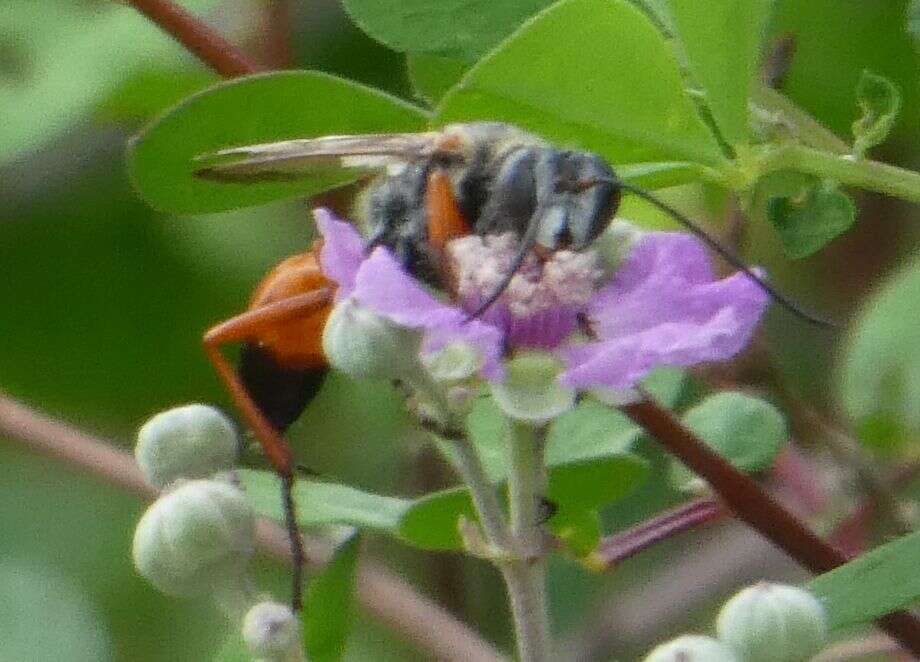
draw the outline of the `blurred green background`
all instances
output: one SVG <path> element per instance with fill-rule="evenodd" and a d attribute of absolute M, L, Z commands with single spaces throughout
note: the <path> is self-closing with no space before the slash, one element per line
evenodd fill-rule
<path fill-rule="evenodd" d="M 210 325 L 243 309 L 253 284 L 277 260 L 310 244 L 305 203 L 297 202 L 210 217 L 172 219 L 153 212 L 134 196 L 122 163 L 126 139 L 142 122 L 184 95 L 217 79 L 152 26 L 123 6 L 99 0 L 6 0 L 0 10 L 0 221 L 0 389 L 45 412 L 130 447 L 135 429 L 147 416 L 173 404 L 195 401 L 229 404 L 200 349 L 200 335 Z M 27 451 L 13 441 L 0 447 L 0 660 L 207 660 L 224 637 L 225 622 L 209 605 L 165 599 L 135 576 L 129 560 L 132 529 L 144 506 L 137 498 Z M 863 68 L 891 77 L 903 92 L 903 110 L 892 137 L 874 156 L 905 167 L 920 168 L 920 60 L 905 30 L 907 2 L 891 0 L 779 0 L 771 29 L 772 38 L 793 34 L 798 48 L 782 89 L 843 138 L 858 113 L 853 92 Z M 301 459 L 318 471 L 372 490 L 416 494 L 443 485 L 444 472 L 408 435 L 398 399 L 385 387 L 334 379 L 292 432 Z M 857 228 L 814 258 L 790 264 L 767 229 L 753 228 L 748 259 L 767 266 L 777 282 L 810 307 L 844 319 L 917 247 L 917 208 L 878 196 L 858 195 L 861 212 Z M 295 66 L 337 73 L 412 99 L 403 57 L 371 41 L 351 25 L 335 1 L 291 2 Z M 507 645 L 502 592 L 489 568 L 448 555 L 424 555 L 376 540 L 369 549 L 501 645 Z M 821 407 L 833 406 L 834 338 L 773 313 L 767 328 L 775 358 L 790 383 Z M 658 549 L 601 581 L 561 561 L 553 572 L 554 615 L 563 637 L 575 637 L 603 596 L 654 577 L 654 567 L 685 542 Z M 187 2 L 259 60 L 266 56 L 261 32 L 267 1 Z M 422 655 L 362 615 L 348 659 L 424 659 Z M 618 506 L 610 522 L 626 523 L 672 498 L 662 494 Z M 721 595 L 696 595 L 691 605 L 703 614 Z M 266 583 L 283 581 L 279 569 L 265 563 Z M 664 637 L 652 627 L 647 637 Z"/>

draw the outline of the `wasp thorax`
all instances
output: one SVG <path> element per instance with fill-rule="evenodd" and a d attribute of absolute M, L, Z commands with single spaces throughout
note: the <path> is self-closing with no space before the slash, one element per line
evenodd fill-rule
<path fill-rule="evenodd" d="M 544 313 L 552 313 L 560 310 L 577 311 L 587 303 L 596 291 L 604 274 L 599 257 L 593 249 L 580 252 L 558 250 L 541 259 L 536 253 L 529 254 L 498 300 L 513 318 L 528 318 Z M 519 249 L 519 239 L 512 232 L 500 235 L 471 235 L 452 241 L 447 247 L 455 283 L 457 297 L 467 309 L 474 310 L 501 285 Z"/>

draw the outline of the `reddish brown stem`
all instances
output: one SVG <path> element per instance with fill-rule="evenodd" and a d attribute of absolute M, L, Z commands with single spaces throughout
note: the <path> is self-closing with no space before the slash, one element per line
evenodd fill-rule
<path fill-rule="evenodd" d="M 201 20 L 169 0 L 127 0 L 130 4 L 170 35 L 202 61 L 223 77 L 230 78 L 258 72 L 262 69 L 222 36 Z"/>
<path fill-rule="evenodd" d="M 664 445 L 666 449 L 708 482 L 711 487 L 738 518 L 744 521 L 812 572 L 818 574 L 827 572 L 846 563 L 848 559 L 844 554 L 818 537 L 792 514 L 773 500 L 749 477 L 736 469 L 720 455 L 711 449 L 666 409 L 649 399 L 623 406 L 623 412 Z M 898 610 L 876 620 L 877 624 L 914 654 L 920 656 L 920 622 L 910 613 Z"/>
<path fill-rule="evenodd" d="M 596 559 L 600 561 L 606 569 L 610 569 L 617 564 L 664 540 L 703 525 L 720 520 L 727 514 L 726 509 L 713 499 L 697 499 L 666 512 L 623 532 L 607 537 L 601 541 L 596 552 Z"/>

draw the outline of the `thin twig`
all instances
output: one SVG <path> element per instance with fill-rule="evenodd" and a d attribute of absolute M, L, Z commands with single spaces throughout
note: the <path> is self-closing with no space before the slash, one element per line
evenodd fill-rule
<path fill-rule="evenodd" d="M 712 488 L 739 519 L 743 520 L 815 574 L 827 572 L 846 563 L 848 557 L 818 537 L 792 514 L 773 500 L 749 477 L 736 469 L 720 455 L 711 449 L 667 410 L 646 396 L 644 400 L 624 406 L 623 412 L 664 445 L 666 449 L 709 483 Z M 898 611 L 889 614 L 877 620 L 878 625 L 916 655 L 920 655 L 920 622 L 910 612 Z"/>
<path fill-rule="evenodd" d="M 439 660 L 490 662 L 502 662 L 505 658 L 471 629 L 426 597 L 419 594 L 403 580 L 381 565 L 373 562 L 364 562 L 359 571 L 357 583 L 359 602 L 379 619 Z M 111 444 L 54 419 L 45 416 L 0 392 L 0 436 L 20 442 L 29 449 L 62 461 L 73 467 L 146 499 L 156 498 L 158 491 L 146 481 L 129 453 L 118 449 Z M 260 520 L 258 528 L 259 547 L 279 559 L 290 562 L 290 546 L 286 531 L 272 521 Z M 309 564 L 318 565 L 328 560 L 329 544 L 305 535 L 305 551 Z"/>
<path fill-rule="evenodd" d="M 133 6 L 221 76 L 229 78 L 255 73 L 262 69 L 222 36 L 200 19 L 169 0 L 126 0 Z"/>
<path fill-rule="evenodd" d="M 714 499 L 701 498 L 682 505 L 639 524 L 625 531 L 606 537 L 599 543 L 595 556 L 605 570 L 609 570 L 614 568 L 621 562 L 660 542 L 704 525 L 719 521 L 727 515 L 726 509 Z"/>

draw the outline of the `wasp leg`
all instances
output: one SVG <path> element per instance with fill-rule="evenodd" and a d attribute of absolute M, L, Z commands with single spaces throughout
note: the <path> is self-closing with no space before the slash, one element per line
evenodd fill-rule
<path fill-rule="evenodd" d="M 233 367 L 220 350 L 221 346 L 235 342 L 244 342 L 274 324 L 310 315 L 331 302 L 333 292 L 331 288 L 322 288 L 315 291 L 295 296 L 249 311 L 215 326 L 205 333 L 203 341 L 205 351 L 219 377 L 227 389 L 234 403 L 255 435 L 272 466 L 281 479 L 285 522 L 291 545 L 293 570 L 292 610 L 299 611 L 302 606 L 302 585 L 305 556 L 302 539 L 297 528 L 295 505 L 292 494 L 295 474 L 291 450 L 287 443 L 268 421 L 259 409 L 241 381 Z"/>

